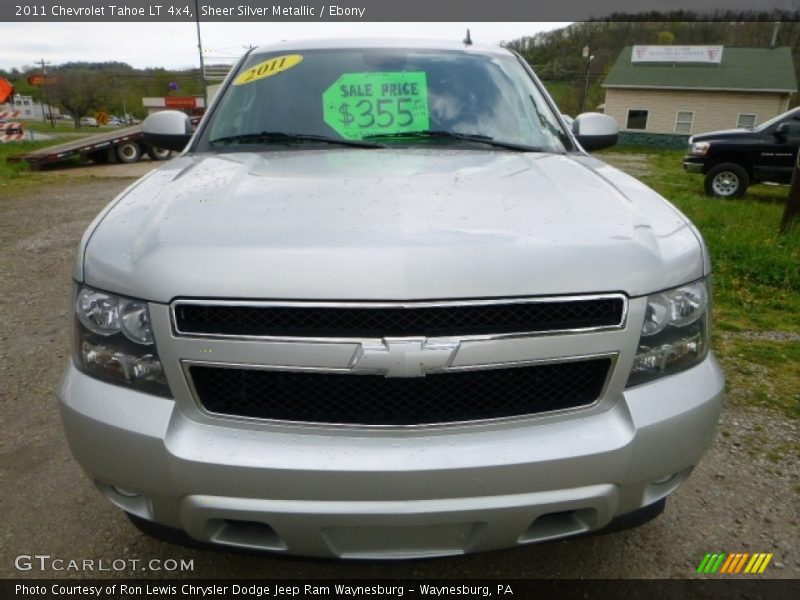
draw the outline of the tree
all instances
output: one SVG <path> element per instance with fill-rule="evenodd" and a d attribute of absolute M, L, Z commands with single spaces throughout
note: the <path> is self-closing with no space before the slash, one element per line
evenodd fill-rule
<path fill-rule="evenodd" d="M 51 101 L 72 115 L 76 129 L 80 129 L 80 119 L 104 103 L 108 87 L 102 75 L 96 71 L 81 69 L 71 69 L 54 71 L 55 82 L 48 85 Z"/>
<path fill-rule="evenodd" d="M 670 45 L 674 43 L 675 39 L 675 35 L 670 31 L 666 30 L 659 33 L 657 38 L 658 44 L 663 45 Z"/>

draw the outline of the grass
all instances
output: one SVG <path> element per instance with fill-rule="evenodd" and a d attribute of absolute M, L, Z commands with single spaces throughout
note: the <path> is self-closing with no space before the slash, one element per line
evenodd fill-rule
<path fill-rule="evenodd" d="M 45 122 L 39 121 L 21 121 L 24 130 L 45 133 L 73 133 L 83 135 L 91 135 L 99 132 L 110 131 L 119 128 L 110 126 L 102 127 L 93 127 L 83 126 L 79 129 L 75 129 L 73 121 L 55 121 L 55 127 L 52 126 L 50 121 Z"/>
<path fill-rule="evenodd" d="M 715 336 L 713 343 L 714 348 L 724 367 L 727 379 L 728 397 L 736 401 L 754 407 L 768 407 L 780 410 L 786 415 L 795 419 L 800 419 L 800 341 L 752 340 L 723 336 Z"/>
<path fill-rule="evenodd" d="M 648 174 L 638 177 L 673 203 L 693 221 L 705 238 L 712 259 L 715 308 L 713 346 L 725 370 L 728 382 L 728 400 L 753 406 L 774 408 L 795 419 L 800 419 L 800 225 L 782 237 L 778 232 L 788 187 L 757 185 L 749 189 L 743 198 L 732 200 L 713 199 L 704 195 L 702 176 L 683 173 L 681 165 L 682 152 L 635 149 L 636 153 L 646 155 Z M 632 149 L 625 149 L 623 154 L 634 153 Z"/>
<path fill-rule="evenodd" d="M 0 144 L 0 196 L 5 193 L 15 192 L 33 185 L 41 185 L 42 181 L 34 171 L 30 170 L 26 162 L 7 162 L 9 157 L 49 146 L 66 142 L 82 136 L 61 136 L 57 139 L 44 141 L 29 141 Z"/>

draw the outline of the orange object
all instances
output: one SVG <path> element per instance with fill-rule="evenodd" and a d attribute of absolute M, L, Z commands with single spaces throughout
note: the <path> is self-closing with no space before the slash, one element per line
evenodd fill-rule
<path fill-rule="evenodd" d="M 0 78 L 0 104 L 6 103 L 13 97 L 14 91 L 13 85 L 7 80 L 3 78 Z"/>
<path fill-rule="evenodd" d="M 27 80 L 30 85 L 39 87 L 45 85 L 49 85 L 53 84 L 57 82 L 58 78 L 54 76 L 46 76 L 42 74 L 34 74 L 27 77 Z"/>

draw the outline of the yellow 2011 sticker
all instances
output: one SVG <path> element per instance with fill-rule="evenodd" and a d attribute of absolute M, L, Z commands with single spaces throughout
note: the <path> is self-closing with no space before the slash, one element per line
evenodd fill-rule
<path fill-rule="evenodd" d="M 235 78 L 232 85 L 243 85 L 268 77 L 272 76 L 287 70 L 299 64 L 303 59 L 302 55 L 294 54 L 292 55 L 284 55 L 272 58 L 268 60 L 255 65 L 247 69 Z"/>

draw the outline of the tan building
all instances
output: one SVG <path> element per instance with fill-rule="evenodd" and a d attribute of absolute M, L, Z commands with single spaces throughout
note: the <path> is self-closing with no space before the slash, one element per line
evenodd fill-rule
<path fill-rule="evenodd" d="M 791 95 L 798 90 L 790 48 L 724 48 L 720 46 L 634 46 L 623 49 L 603 85 L 606 91 L 604 112 L 616 119 L 623 133 L 664 134 L 683 136 L 715 130 L 757 125 L 787 110 Z"/>

